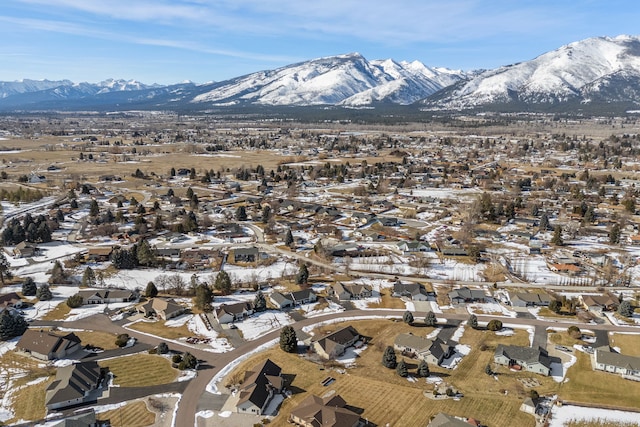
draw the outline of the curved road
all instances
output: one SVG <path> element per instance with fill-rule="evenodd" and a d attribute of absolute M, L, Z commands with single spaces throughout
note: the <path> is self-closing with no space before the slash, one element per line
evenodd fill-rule
<path fill-rule="evenodd" d="M 192 427 L 197 425 L 195 417 L 196 412 L 204 408 L 198 408 L 199 397 L 206 392 L 206 388 L 211 379 L 226 366 L 247 353 L 279 337 L 280 331 L 276 330 L 265 335 L 255 340 L 246 342 L 233 350 L 226 353 L 213 353 L 201 350 L 185 345 L 170 342 L 170 348 L 189 352 L 201 360 L 201 368 L 195 378 L 190 381 L 180 401 L 175 421 L 176 427 Z M 159 337 L 146 335 L 127 329 L 113 322 L 105 315 L 95 315 L 76 322 L 65 322 L 65 326 L 119 333 L 125 332 L 143 342 L 154 346 L 165 340 Z M 295 323 L 297 327 L 310 326 L 328 320 L 344 318 L 355 319 L 373 316 L 401 318 L 404 311 L 400 310 L 372 309 L 374 310 L 352 310 L 305 319 Z M 500 318 L 503 322 L 509 324 L 519 324 L 529 326 L 552 326 L 560 328 L 567 328 L 577 323 L 533 319 L 511 318 Z M 580 324 L 581 327 L 592 330 L 602 330 L 623 332 L 630 331 L 629 327 L 621 326 Z M 465 314 L 456 314 L 446 313 L 437 315 L 439 319 L 456 320 L 467 320 L 469 316 Z M 478 315 L 478 321 L 487 322 L 497 316 L 486 316 Z M 417 319 L 424 318 L 427 313 L 417 312 L 413 315 Z"/>

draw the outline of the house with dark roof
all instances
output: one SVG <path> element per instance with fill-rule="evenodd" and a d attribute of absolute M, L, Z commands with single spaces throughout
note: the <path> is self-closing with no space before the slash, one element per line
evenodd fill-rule
<path fill-rule="evenodd" d="M 52 422 L 55 424 L 46 423 L 52 427 L 99 427 L 96 417 L 95 411 L 92 407 L 91 409 L 80 412 Z"/>
<path fill-rule="evenodd" d="M 258 415 L 262 415 L 274 395 L 282 391 L 284 383 L 281 373 L 281 368 L 269 359 L 268 359 L 245 373 L 245 377 L 239 392 L 239 399 L 236 405 L 236 412 Z"/>
<path fill-rule="evenodd" d="M 250 247 L 248 248 L 237 248 L 233 249 L 234 263 L 242 262 L 251 263 L 257 261 L 259 256 L 259 251 L 257 247 Z"/>
<path fill-rule="evenodd" d="M 277 307 L 280 309 L 291 307 L 302 304 L 305 304 L 317 301 L 317 296 L 312 289 L 304 289 L 296 291 L 285 293 L 276 292 L 272 292 L 269 297 L 270 301 Z"/>
<path fill-rule="evenodd" d="M 612 373 L 620 374 L 624 378 L 640 381 L 640 357 L 624 355 L 614 351 L 608 346 L 603 346 L 596 349 L 594 353 L 594 369 Z"/>
<path fill-rule="evenodd" d="M 346 408 L 346 402 L 339 394 L 335 394 L 321 398 L 314 395 L 310 395 L 291 411 L 288 421 L 298 426 L 305 427 L 359 427 L 363 424 L 358 414 Z"/>
<path fill-rule="evenodd" d="M 469 418 L 465 420 L 465 419 L 460 418 L 443 413 L 438 413 L 430 422 L 426 427 L 461 427 L 480 426 L 480 423 L 473 419 Z"/>
<path fill-rule="evenodd" d="M 133 301 L 137 298 L 137 294 L 129 290 L 113 289 L 103 289 L 99 290 L 82 290 L 78 292 L 82 297 L 84 304 L 101 304 L 125 302 Z"/>
<path fill-rule="evenodd" d="M 294 306 L 294 301 L 290 295 L 291 294 L 283 294 L 279 292 L 272 292 L 269 296 L 269 300 L 279 309 L 289 308 Z"/>
<path fill-rule="evenodd" d="M 96 361 L 91 361 L 87 362 L 82 362 L 58 368 L 55 381 L 50 384 L 46 391 L 45 398 L 45 404 L 48 410 L 54 410 L 96 400 L 97 396 L 95 390 L 102 388 L 107 372 L 106 368 L 101 368 Z"/>
<path fill-rule="evenodd" d="M 396 297 L 407 298 L 414 301 L 426 301 L 429 299 L 428 294 L 424 287 L 418 283 L 403 283 L 398 281 L 394 284 L 394 288 L 392 296 Z"/>
<path fill-rule="evenodd" d="M 603 311 L 614 311 L 618 309 L 620 302 L 618 298 L 614 296 L 609 294 L 601 295 L 585 295 L 579 295 L 579 300 L 583 307 L 590 312 L 597 314 L 602 314 Z"/>
<path fill-rule="evenodd" d="M 329 287 L 328 291 L 329 295 L 337 298 L 341 301 L 346 301 L 354 299 L 358 299 L 367 298 L 372 296 L 372 290 L 371 286 L 362 284 L 345 284 L 340 282 L 336 282 Z"/>
<path fill-rule="evenodd" d="M 317 354 L 326 359 L 331 359 L 342 355 L 348 347 L 353 346 L 361 337 L 355 328 L 351 326 L 347 326 L 334 332 L 324 336 L 312 342 L 312 346 Z"/>
<path fill-rule="evenodd" d="M 253 304 L 250 302 L 241 302 L 233 304 L 223 304 L 214 309 L 214 314 L 216 318 L 220 324 L 225 324 L 243 320 L 244 319 L 254 313 Z"/>
<path fill-rule="evenodd" d="M 452 342 L 446 343 L 441 339 L 437 337 L 434 339 L 429 339 L 422 337 L 413 335 L 412 333 L 404 333 L 398 335 L 394 342 L 394 348 L 399 351 L 410 353 L 430 364 L 439 365 L 446 359 L 452 356 L 455 352 L 455 343 Z"/>
<path fill-rule="evenodd" d="M 38 359 L 47 361 L 51 360 L 64 358 L 80 349 L 81 339 L 73 333 L 69 333 L 65 335 L 59 335 L 52 332 L 34 329 L 27 329 L 18 342 L 16 347 L 21 351 L 25 352 Z"/>
<path fill-rule="evenodd" d="M 509 298 L 510 296 L 511 305 L 515 307 L 545 307 L 549 305 L 551 298 L 548 294 L 544 293 L 534 293 L 519 292 L 515 293 L 510 293 Z"/>
<path fill-rule="evenodd" d="M 26 241 L 22 241 L 15 246 L 12 252 L 13 252 L 14 257 L 21 258 L 32 257 L 36 255 L 39 250 L 36 245 L 33 244 Z"/>
<path fill-rule="evenodd" d="M 8 308 L 21 308 L 23 304 L 22 298 L 15 292 L 11 292 L 6 294 L 0 295 L 0 312 Z"/>
<path fill-rule="evenodd" d="M 155 298 L 151 298 L 145 303 L 137 307 L 138 312 L 144 314 L 145 317 L 158 317 L 166 321 L 167 320 L 178 316 L 184 313 L 187 309 L 174 301 L 173 299 Z"/>
<path fill-rule="evenodd" d="M 525 371 L 537 373 L 548 376 L 551 371 L 551 361 L 545 349 L 516 346 L 510 346 L 499 344 L 494 352 L 494 363 L 510 367 L 518 366 Z"/>
<path fill-rule="evenodd" d="M 111 255 L 113 252 L 113 246 L 101 246 L 97 247 L 89 248 L 86 257 L 87 261 L 98 262 L 105 262 L 109 260 Z"/>
<path fill-rule="evenodd" d="M 417 241 L 403 241 L 396 244 L 399 250 L 406 254 L 410 253 L 421 252 L 427 252 L 431 250 L 430 246 L 427 242 Z"/>
<path fill-rule="evenodd" d="M 473 290 L 466 287 L 462 287 L 451 291 L 452 292 L 447 293 L 452 305 L 467 303 L 481 302 L 485 302 L 486 295 L 484 291 L 480 290 Z"/>

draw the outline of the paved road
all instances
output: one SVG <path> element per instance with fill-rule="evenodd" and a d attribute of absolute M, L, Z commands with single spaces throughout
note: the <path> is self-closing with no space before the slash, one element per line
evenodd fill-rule
<path fill-rule="evenodd" d="M 210 408 L 199 408 L 198 403 L 202 395 L 206 393 L 206 387 L 212 378 L 226 366 L 238 358 L 279 337 L 279 329 L 254 340 L 246 342 L 229 352 L 218 354 L 208 352 L 177 343 L 170 343 L 170 348 L 182 351 L 188 351 L 201 360 L 204 367 L 195 378 L 188 382 L 179 405 L 176 417 L 176 427 L 192 427 L 196 425 L 195 415 L 197 411 Z M 135 331 L 123 329 L 120 325 L 111 322 L 107 316 L 100 314 L 74 322 L 65 322 L 67 327 L 98 330 L 116 333 L 121 333 L 125 332 L 136 338 L 141 342 L 155 346 L 164 339 L 141 334 Z M 376 310 L 353 310 L 304 319 L 295 324 L 296 329 L 312 325 L 328 320 L 347 317 L 356 320 L 360 317 L 369 316 L 394 317 L 401 318 L 404 310 L 394 310 L 378 309 Z M 505 323 L 530 326 L 543 330 L 548 326 L 553 326 L 559 328 L 567 328 L 576 323 L 531 319 L 510 318 L 502 319 Z M 596 331 L 609 331 L 630 331 L 629 327 L 606 325 L 588 325 L 588 329 Z M 446 318 L 448 322 L 468 320 L 468 314 L 446 314 L 438 314 L 438 318 Z M 487 322 L 494 317 L 481 315 L 477 317 L 480 322 Z M 415 312 L 414 318 L 422 318 L 426 316 L 426 312 Z M 603 335 L 596 332 L 599 337 Z"/>

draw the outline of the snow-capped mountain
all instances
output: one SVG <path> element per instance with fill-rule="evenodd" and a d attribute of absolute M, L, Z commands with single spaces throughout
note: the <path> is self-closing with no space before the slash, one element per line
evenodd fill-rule
<path fill-rule="evenodd" d="M 366 105 L 376 102 L 390 102 L 400 104 L 409 104 L 426 97 L 467 75 L 463 72 L 444 69 L 431 69 L 418 62 L 409 63 L 405 62 L 399 63 L 390 60 L 369 62 L 359 53 L 350 54 L 316 59 L 268 71 L 262 71 L 215 84 L 208 90 L 194 97 L 192 103 L 223 104 L 292 105 L 300 106 L 317 105 Z"/>
<path fill-rule="evenodd" d="M 40 91 L 67 85 L 73 85 L 72 81 L 66 80 L 57 81 L 43 80 L 38 80 L 22 79 L 24 80 L 9 82 L 0 82 L 0 99 L 13 95 L 24 93 Z"/>
<path fill-rule="evenodd" d="M 596 101 L 611 102 L 637 102 L 640 91 L 640 37 L 619 36 L 614 38 L 606 37 L 592 38 L 569 44 L 539 56 L 533 60 L 486 71 L 467 81 L 457 83 L 425 101 L 426 104 L 440 108 L 471 108 L 499 103 L 552 104 L 575 102 L 586 104 Z"/>

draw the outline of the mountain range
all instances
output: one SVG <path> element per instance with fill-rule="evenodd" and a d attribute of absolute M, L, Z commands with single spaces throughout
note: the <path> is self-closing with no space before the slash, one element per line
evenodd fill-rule
<path fill-rule="evenodd" d="M 231 107 L 242 108 L 266 106 L 338 106 L 352 108 L 380 108 L 391 105 L 413 106 L 425 110 L 469 110 L 503 109 L 507 110 L 582 109 L 593 106 L 632 108 L 640 103 L 640 36 L 592 37 L 543 54 L 532 60 L 488 70 L 461 71 L 427 66 L 418 61 L 368 60 L 357 53 L 315 59 L 271 70 L 262 71 L 224 81 L 197 85 L 189 82 L 166 86 L 111 79 L 98 83 L 74 83 L 70 81 L 26 80 L 15 82 L 0 82 L 0 110 L 117 110 L 138 109 L 191 110 L 198 111 Z"/>

